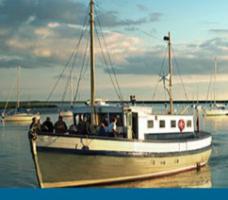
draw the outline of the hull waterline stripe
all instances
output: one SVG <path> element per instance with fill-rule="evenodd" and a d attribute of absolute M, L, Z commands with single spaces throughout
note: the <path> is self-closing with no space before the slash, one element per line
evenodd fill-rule
<path fill-rule="evenodd" d="M 45 147 L 37 147 L 37 151 L 40 152 L 46 152 L 63 153 L 79 155 L 83 155 L 94 156 L 92 155 L 100 156 L 104 156 L 123 157 L 165 157 L 163 156 L 169 157 L 173 156 L 190 155 L 203 152 L 211 149 L 212 146 L 211 145 L 201 149 L 197 150 L 193 150 L 168 153 L 156 153 L 138 152 L 132 152 L 114 151 L 102 151 L 90 150 L 86 150 L 80 149 L 82 150 L 72 149 L 57 148 Z"/>

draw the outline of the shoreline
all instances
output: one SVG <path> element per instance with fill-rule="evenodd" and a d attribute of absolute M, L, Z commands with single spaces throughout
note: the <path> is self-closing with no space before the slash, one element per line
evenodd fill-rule
<path fill-rule="evenodd" d="M 65 105 L 69 105 L 71 103 L 68 101 L 63 102 L 57 101 L 53 101 L 49 102 L 43 101 L 24 101 L 20 102 L 20 108 L 28 109 L 31 108 L 31 109 L 38 108 L 58 108 L 61 104 Z M 204 100 L 198 100 L 200 101 L 192 100 L 188 100 L 190 101 L 184 100 L 177 100 L 173 102 L 175 103 L 173 104 L 210 104 L 211 102 L 212 101 Z M 159 100 L 160 101 L 141 100 L 140 100 L 135 102 L 137 104 L 169 104 L 169 101 Z M 16 101 L 9 101 L 8 104 L 7 109 L 11 109 L 15 108 L 16 104 Z M 130 103 L 130 101 L 105 101 L 108 103 L 114 104 L 121 103 Z M 218 104 L 228 104 L 228 100 L 219 100 L 215 102 Z M 3 101 L 1 102 L 0 103 L 0 109 L 4 109 L 6 104 L 7 103 Z M 87 102 L 85 101 L 80 101 L 76 103 L 74 103 L 74 105 L 79 104 L 84 104 Z"/>

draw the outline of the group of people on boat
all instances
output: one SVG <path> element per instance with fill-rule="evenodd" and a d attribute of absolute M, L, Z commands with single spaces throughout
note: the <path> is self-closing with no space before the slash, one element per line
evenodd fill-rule
<path fill-rule="evenodd" d="M 94 133 L 100 136 L 107 137 L 116 137 L 120 134 L 119 133 L 117 129 L 117 123 L 118 121 L 116 117 L 113 117 L 110 123 L 108 117 L 104 117 L 99 124 L 98 127 L 93 127 L 91 124 L 90 117 L 85 115 L 83 117 L 79 117 L 78 123 L 76 123 L 70 126 L 69 129 L 69 133 L 72 134 L 89 135 Z"/>
<path fill-rule="evenodd" d="M 53 132 L 57 134 L 65 133 L 68 129 L 66 124 L 61 116 L 59 116 L 58 120 L 57 120 L 54 125 L 50 117 L 47 117 L 45 121 L 41 124 L 41 120 L 34 117 L 32 120 L 32 122 L 29 127 L 30 131 L 38 133 L 40 132 L 47 133 L 53 133 Z"/>
<path fill-rule="evenodd" d="M 81 117 L 79 121 L 76 125 L 75 123 L 69 126 L 69 129 L 65 123 L 62 116 L 59 116 L 57 121 L 53 124 L 50 117 L 47 117 L 45 121 L 42 124 L 40 120 L 34 117 L 32 120 L 32 124 L 31 122 L 29 129 L 31 132 L 42 133 L 67 134 L 65 133 L 72 134 L 88 135 L 94 133 L 94 131 L 91 125 L 90 120 L 88 116 L 84 116 L 82 119 Z M 109 122 L 109 120 L 106 116 L 101 122 L 95 132 L 100 136 L 107 137 L 118 137 L 119 133 L 117 129 L 117 121 L 118 121 L 116 117 L 112 117 L 111 122 Z"/>

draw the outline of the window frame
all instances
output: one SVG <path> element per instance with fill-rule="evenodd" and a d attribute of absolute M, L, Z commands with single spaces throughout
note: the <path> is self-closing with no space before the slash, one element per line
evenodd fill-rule
<path fill-rule="evenodd" d="M 150 129 L 154 128 L 154 120 L 147 120 L 147 128 Z M 152 126 L 148 126 L 150 125 L 151 122 L 152 124 Z"/>
<path fill-rule="evenodd" d="M 161 128 L 165 129 L 166 127 L 166 121 L 164 120 L 159 120 L 159 128 Z M 164 125 L 163 125 L 160 123 L 164 123 Z"/>
<path fill-rule="evenodd" d="M 177 128 L 177 121 L 175 120 L 171 120 L 170 123 L 170 127 L 173 128 Z M 173 124 L 174 122 L 175 124 L 176 125 Z M 173 127 L 173 125 L 174 125 L 174 126 Z"/>

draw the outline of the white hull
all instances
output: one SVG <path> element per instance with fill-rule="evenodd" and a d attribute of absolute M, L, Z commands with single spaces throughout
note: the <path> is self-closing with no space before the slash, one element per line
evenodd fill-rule
<path fill-rule="evenodd" d="M 212 141 L 212 137 L 207 137 L 197 140 L 172 141 L 168 141 L 170 142 L 160 140 L 148 142 L 137 141 L 127 140 L 118 140 L 102 139 L 82 137 L 46 136 L 39 135 L 36 143 L 37 147 L 53 148 L 73 150 L 83 150 L 83 148 L 87 148 L 91 151 L 101 151 L 120 152 L 124 152 L 135 153 L 133 152 L 142 153 L 166 153 L 185 152 L 197 150 L 210 146 Z"/>
<path fill-rule="evenodd" d="M 28 121 L 32 121 L 32 118 L 35 117 L 38 119 L 40 119 L 40 115 L 39 114 L 35 114 L 21 113 L 15 113 L 17 114 L 8 115 L 4 116 L 3 119 L 6 123 L 7 121 L 11 122 L 15 122 Z"/>
<path fill-rule="evenodd" d="M 59 116 L 66 117 L 73 117 L 73 112 L 71 111 L 61 111 L 59 114 Z"/>
<path fill-rule="evenodd" d="M 103 139 L 72 136 L 58 136 L 38 135 L 37 139 L 32 141 L 32 150 L 39 182 L 41 187 L 45 188 L 56 187 L 62 187 L 85 186 L 97 184 L 103 184 L 141 179 L 152 177 L 157 177 L 189 170 L 205 165 L 208 161 L 211 151 L 211 137 L 203 137 L 199 139 L 176 141 L 152 141 L 148 142 L 119 139 Z"/>
<path fill-rule="evenodd" d="M 208 116 L 223 116 L 228 115 L 228 110 L 214 109 L 210 109 L 212 110 L 205 110 L 205 115 Z"/>

